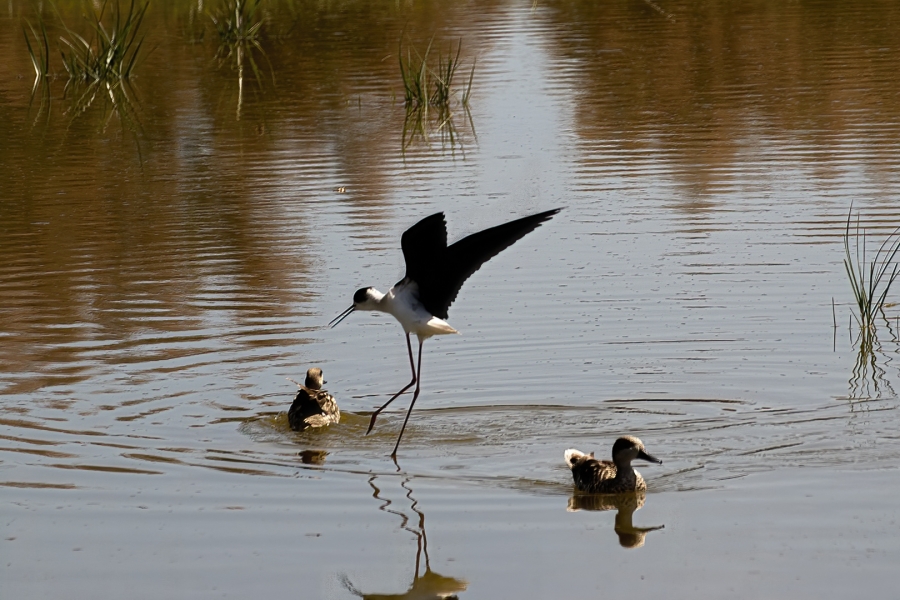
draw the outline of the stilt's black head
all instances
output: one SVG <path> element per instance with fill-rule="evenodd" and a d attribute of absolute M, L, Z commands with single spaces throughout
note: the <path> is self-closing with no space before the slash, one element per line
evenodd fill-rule
<path fill-rule="evenodd" d="M 365 303 L 368 298 L 368 291 L 372 288 L 367 287 L 365 288 L 361 288 L 354 293 L 353 300 L 354 305 Z"/>
<path fill-rule="evenodd" d="M 332 328 L 356 310 L 379 310 L 378 303 L 382 296 L 374 287 L 361 288 L 354 293 L 353 300 L 353 304 L 345 310 L 328 324 Z"/>

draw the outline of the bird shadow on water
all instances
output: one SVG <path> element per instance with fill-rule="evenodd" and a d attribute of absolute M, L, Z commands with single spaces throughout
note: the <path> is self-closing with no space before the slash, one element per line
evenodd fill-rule
<path fill-rule="evenodd" d="M 373 491 L 372 497 L 381 502 L 379 510 L 399 517 L 401 521 L 400 528 L 413 534 L 416 539 L 416 550 L 413 579 L 405 592 L 397 594 L 367 594 L 358 589 L 350 580 L 346 574 L 340 575 L 340 580 L 350 593 L 358 597 L 371 600 L 384 599 L 445 599 L 458 598 L 458 593 L 467 590 L 468 581 L 438 574 L 431 569 L 425 525 L 425 514 L 414 497 L 411 485 L 411 477 L 405 477 L 400 480 L 400 485 L 405 491 L 405 497 L 410 503 L 409 510 L 416 515 L 411 518 L 406 512 L 395 506 L 393 501 L 388 498 L 377 485 L 378 475 L 373 475 L 367 481 Z"/>

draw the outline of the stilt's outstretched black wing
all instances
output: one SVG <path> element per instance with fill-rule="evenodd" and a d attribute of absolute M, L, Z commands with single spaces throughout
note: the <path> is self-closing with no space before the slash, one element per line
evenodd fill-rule
<path fill-rule="evenodd" d="M 487 261 L 557 214 L 562 209 L 554 209 L 519 219 L 475 233 L 447 247 L 446 225 L 443 213 L 437 213 L 423 219 L 404 233 L 401 242 L 407 268 L 406 276 L 418 283 L 420 301 L 429 312 L 438 318 L 447 319 L 448 309 L 455 299 L 463 283 Z"/>
<path fill-rule="evenodd" d="M 402 234 L 401 245 L 406 265 L 406 276 L 420 284 L 420 291 L 425 281 L 429 282 L 441 274 L 446 257 L 447 247 L 447 234 L 444 213 L 440 212 L 422 219 Z"/>

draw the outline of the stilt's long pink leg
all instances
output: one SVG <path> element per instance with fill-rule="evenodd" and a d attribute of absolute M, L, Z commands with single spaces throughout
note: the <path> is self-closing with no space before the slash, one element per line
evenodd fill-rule
<path fill-rule="evenodd" d="M 409 338 L 409 333 L 406 333 L 406 338 L 410 363 L 412 374 L 412 381 L 389 399 L 385 404 L 380 407 L 372 414 L 369 426 L 367 430 L 366 435 L 370 433 L 373 428 L 378 415 L 399 396 L 410 388 L 413 384 L 417 383 L 417 375 L 412 352 L 410 339 Z M 421 352 L 421 342 L 420 344 L 420 354 Z"/>
<path fill-rule="evenodd" d="M 420 337 L 419 343 L 418 364 L 416 371 L 416 387 L 413 398 L 410 405 L 405 419 L 393 451 L 391 455 L 392 458 L 396 459 L 397 450 L 414 405 L 419 395 L 421 378 L 421 369 L 422 349 L 423 343 Z"/>

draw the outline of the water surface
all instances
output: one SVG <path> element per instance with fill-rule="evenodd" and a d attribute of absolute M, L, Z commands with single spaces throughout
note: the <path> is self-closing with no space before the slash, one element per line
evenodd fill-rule
<path fill-rule="evenodd" d="M 154 3 L 146 19 L 148 52 L 124 100 L 107 94 L 86 105 L 61 76 L 31 94 L 31 66 L 20 28 L 35 9 L 11 2 L 0 21 L 0 259 L 0 485 L 3 489 L 2 590 L 4 597 L 241 596 L 263 592 L 330 598 L 414 593 L 506 598 L 660 592 L 667 597 L 844 597 L 859 589 L 888 596 L 897 555 L 898 306 L 892 293 L 874 355 L 858 354 L 841 241 L 850 205 L 867 230 L 869 250 L 900 222 L 900 52 L 895 32 L 900 10 L 891 2 L 804 3 L 654 2 L 268 5 L 261 81 L 220 58 L 204 14 L 193 5 Z M 386 315 L 355 314 L 332 331 L 325 326 L 364 284 L 386 289 L 404 274 L 399 235 L 421 217 L 443 210 L 452 240 L 517 216 L 561 206 L 566 210 L 476 272 L 451 308 L 450 322 L 463 333 L 426 342 L 422 391 L 396 465 L 387 457 L 403 417 L 403 402 L 365 437 L 368 413 L 409 380 L 402 330 Z M 432 118 L 422 136 L 407 133 L 397 59 L 399 41 L 422 49 L 433 34 L 440 52 L 461 40 L 463 70 L 476 66 L 469 113 L 455 100 L 452 131 Z M 562 452 L 571 446 L 605 456 L 620 433 L 637 434 L 664 464 L 641 468 L 651 487 L 640 509 L 600 505 L 577 510 Z M 284 414 L 298 381 L 312 364 L 321 367 L 345 414 L 340 426 L 310 433 L 291 433 Z M 59 14 L 78 23 L 82 9 L 65 4 Z"/>

